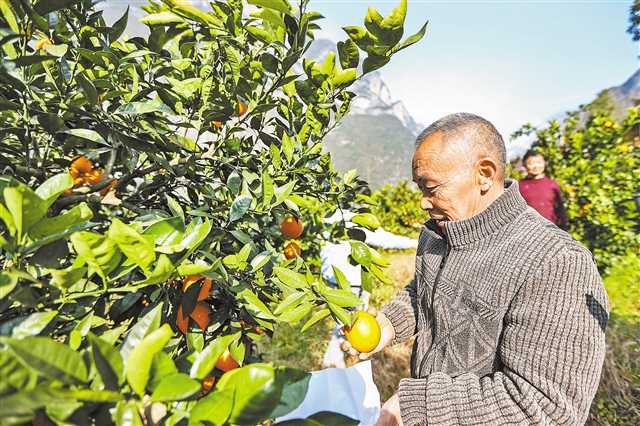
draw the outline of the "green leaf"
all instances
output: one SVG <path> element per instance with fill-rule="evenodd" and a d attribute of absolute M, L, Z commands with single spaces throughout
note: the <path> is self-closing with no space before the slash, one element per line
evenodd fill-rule
<path fill-rule="evenodd" d="M 153 391 L 166 376 L 178 373 L 177 368 L 170 355 L 164 351 L 160 351 L 153 357 L 150 375 L 151 379 L 147 387 Z"/>
<path fill-rule="evenodd" d="M 356 26 L 347 26 L 342 28 L 347 34 L 352 41 L 361 49 L 370 54 L 374 53 L 376 51 L 375 46 L 378 42 L 376 38 L 364 28 Z"/>
<path fill-rule="evenodd" d="M 331 81 L 334 87 L 342 87 L 347 86 L 354 82 L 357 77 L 356 68 L 350 68 L 339 72 L 335 74 Z"/>
<path fill-rule="evenodd" d="M 18 389 L 25 390 L 30 390 L 35 387 L 37 380 L 37 375 L 30 369 L 25 366 L 8 350 L 2 350 L 0 353 L 0 395 L 5 395 Z"/>
<path fill-rule="evenodd" d="M 30 227 L 44 217 L 48 207 L 45 201 L 40 198 L 35 192 L 25 185 L 21 184 L 9 186 L 4 187 L 3 193 L 4 203 L 6 210 L 2 215 L 4 220 L 7 211 L 8 212 L 15 227 L 16 239 L 20 244 L 23 235 L 27 233 Z"/>
<path fill-rule="evenodd" d="M 185 228 L 184 227 L 184 219 L 179 217 L 171 217 L 173 218 L 163 219 L 156 222 L 143 231 L 143 235 L 148 236 L 152 236 L 154 240 L 154 244 L 158 246 L 169 246 L 179 244 L 184 237 Z"/>
<path fill-rule="evenodd" d="M 313 314 L 310 319 L 306 322 L 305 323 L 301 329 L 302 334 L 304 332 L 318 322 L 326 317 L 330 314 L 330 310 L 328 309 L 321 309 Z"/>
<path fill-rule="evenodd" d="M 7 269 L 3 270 L 0 270 L 0 300 L 4 299 L 15 287 L 21 278 L 32 282 L 38 282 L 32 277 L 27 273 L 23 271 L 16 269 Z"/>
<path fill-rule="evenodd" d="M 35 312 L 29 316 L 12 330 L 12 337 L 16 339 L 21 339 L 30 336 L 38 335 L 55 317 L 59 312 L 55 310 L 53 311 Z"/>
<path fill-rule="evenodd" d="M 244 300 L 245 304 L 245 308 L 257 316 L 262 318 L 269 319 L 276 319 L 276 317 L 272 314 L 268 308 L 258 297 L 258 296 L 249 289 L 246 289 L 237 294 Z"/>
<path fill-rule="evenodd" d="M 406 39 L 392 48 L 391 54 L 394 54 L 405 48 L 410 46 L 421 40 L 424 37 L 428 23 L 428 20 L 418 32 L 410 36 Z"/>
<path fill-rule="evenodd" d="M 98 102 L 98 96 L 97 91 L 93 83 L 84 73 L 79 73 L 81 74 L 76 75 L 76 80 L 79 84 L 82 89 L 89 104 L 94 105 Z"/>
<path fill-rule="evenodd" d="M 276 418 L 281 417 L 291 412 L 301 404 L 307 394 L 309 382 L 311 378 L 311 374 L 298 369 L 285 367 L 279 367 L 276 371 L 276 379 L 283 384 L 283 389 L 280 397 L 280 401 L 269 417 Z"/>
<path fill-rule="evenodd" d="M 163 304 L 161 302 L 146 314 L 132 327 L 120 350 L 120 353 L 123 359 L 127 359 L 132 350 L 139 345 L 144 338 L 159 327 L 162 316 L 162 310 Z"/>
<path fill-rule="evenodd" d="M 0 11 L 6 20 L 9 26 L 14 33 L 20 33 L 20 29 L 18 25 L 17 21 L 13 12 L 11 4 L 9 0 L 0 0 Z"/>
<path fill-rule="evenodd" d="M 177 373 L 164 377 L 155 389 L 150 397 L 154 401 L 173 401 L 186 399 L 198 392 L 201 388 L 201 384 L 184 373 Z"/>
<path fill-rule="evenodd" d="M 373 283 L 372 274 L 367 271 L 367 269 L 363 268 L 361 270 L 361 285 L 363 290 L 369 292 L 370 294 L 373 290 Z"/>
<path fill-rule="evenodd" d="M 271 208 L 271 201 L 273 197 L 274 193 L 274 186 L 273 181 L 269 173 L 265 170 L 262 175 L 262 205 L 267 208 Z"/>
<path fill-rule="evenodd" d="M 66 345 L 57 342 L 47 337 L 28 337 L 19 340 L 15 339 L 9 339 L 5 340 L 6 343 L 15 354 L 27 365 L 39 373 L 52 379 L 56 379 L 69 384 L 80 382 L 86 382 L 88 379 L 88 372 L 81 354 L 77 353 Z"/>
<path fill-rule="evenodd" d="M 361 225 L 369 229 L 378 229 L 381 225 L 378 219 L 374 214 L 370 213 L 361 213 L 351 217 L 350 221 L 356 224 Z"/>
<path fill-rule="evenodd" d="M 54 217 L 42 219 L 31 228 L 29 234 L 35 240 L 59 234 L 62 239 L 66 234 L 64 231 L 74 226 L 79 225 L 88 221 L 93 217 L 93 212 L 84 201 L 65 213 Z M 47 240 L 47 244 L 53 241 Z"/>
<path fill-rule="evenodd" d="M 146 270 L 155 259 L 155 251 L 153 246 L 146 238 L 141 235 L 132 227 L 123 223 L 118 218 L 113 218 L 108 233 L 108 237 L 117 244 L 120 249 L 125 255 L 129 259 L 139 266 Z"/>
<path fill-rule="evenodd" d="M 360 60 L 358 47 L 350 38 L 345 41 L 339 41 L 337 44 L 338 53 L 340 62 L 343 69 L 357 68 Z"/>
<path fill-rule="evenodd" d="M 44 16 L 49 13 L 63 9 L 70 6 L 76 0 L 41 0 L 37 2 L 34 8 L 39 15 Z"/>
<path fill-rule="evenodd" d="M 163 2 L 169 6 L 171 11 L 187 18 L 208 26 L 212 25 L 220 27 L 222 25 L 217 17 L 210 13 L 206 13 L 194 6 L 181 0 L 163 0 Z"/>
<path fill-rule="evenodd" d="M 104 138 L 97 132 L 93 130 L 89 129 L 72 129 L 62 132 L 79 138 L 88 140 L 104 145 L 108 145 Z"/>
<path fill-rule="evenodd" d="M 190 412 L 189 417 L 190 423 L 197 424 L 204 421 L 211 423 L 215 426 L 221 426 L 225 424 L 231 413 L 233 402 L 234 389 L 230 388 L 223 391 L 217 389 L 203 398 L 199 400 Z"/>
<path fill-rule="evenodd" d="M 341 307 L 354 307 L 358 306 L 362 304 L 362 302 L 358 296 L 357 296 L 349 290 L 337 289 L 327 289 L 322 291 L 322 293 L 326 300 L 331 303 Z"/>
<path fill-rule="evenodd" d="M 58 58 L 63 56 L 67 53 L 69 46 L 66 44 L 47 44 L 44 46 L 44 50 L 50 55 Z"/>
<path fill-rule="evenodd" d="M 144 426 L 138 410 L 137 402 L 132 400 L 130 401 L 123 401 L 119 402 L 116 406 L 115 412 L 113 416 L 115 421 L 116 426 Z"/>
<path fill-rule="evenodd" d="M 106 237 L 96 233 L 86 231 L 83 231 L 72 234 L 70 239 L 76 252 L 102 279 L 105 284 L 107 281 L 107 275 L 117 267 L 121 259 L 121 254 L 114 241 Z"/>
<path fill-rule="evenodd" d="M 227 335 L 218 337 L 208 344 L 203 351 L 197 354 L 190 370 L 190 377 L 199 379 L 203 379 L 212 371 L 220 357 L 228 347 L 231 342 L 238 337 L 238 334 Z"/>
<path fill-rule="evenodd" d="M 380 68 L 386 64 L 390 61 L 390 56 L 379 56 L 370 54 L 363 62 L 363 73 L 366 74 L 374 71 Z"/>
<path fill-rule="evenodd" d="M 344 325 L 350 326 L 352 322 L 352 317 L 347 311 L 340 307 L 334 304 L 329 302 L 328 307 L 331 312 L 337 320 L 340 323 Z"/>
<path fill-rule="evenodd" d="M 274 267 L 273 270 L 277 278 L 285 284 L 298 289 L 309 287 L 308 286 L 304 275 L 286 268 L 278 267 Z"/>
<path fill-rule="evenodd" d="M 162 100 L 158 99 L 152 99 L 154 100 L 137 101 L 124 104 L 119 107 L 116 111 L 116 113 L 127 115 L 137 115 L 151 113 L 156 112 L 161 113 L 172 114 L 173 112 L 170 107 L 165 104 Z"/>
<path fill-rule="evenodd" d="M 150 372 L 153 358 L 155 354 L 163 349 L 173 335 L 173 331 L 168 324 L 163 324 L 162 326 L 145 337 L 130 353 L 126 361 L 125 371 L 125 375 L 130 386 L 140 396 L 144 395 Z"/>
<path fill-rule="evenodd" d="M 73 179 L 69 173 L 61 173 L 51 177 L 36 188 L 35 192 L 41 199 L 45 201 L 45 205 L 47 210 L 56 199 L 66 190 L 73 186 Z"/>
<path fill-rule="evenodd" d="M 299 321 L 304 317 L 309 314 L 315 305 L 312 303 L 307 302 L 303 302 L 296 307 L 292 309 L 288 310 L 279 316 L 279 321 L 284 322 L 291 323 L 295 323 Z"/>
<path fill-rule="evenodd" d="M 233 406 L 229 421 L 233 424 L 256 424 L 263 420 L 278 406 L 283 387 L 283 383 L 277 380 L 275 370 L 271 365 L 256 363 L 232 370 L 224 374 L 218 383 L 217 390 L 222 391 L 229 389 L 233 391 Z"/>
<path fill-rule="evenodd" d="M 350 282 L 348 280 L 342 271 L 334 265 L 332 267 L 334 274 L 334 276 L 339 287 L 344 290 L 350 290 L 351 286 Z"/>
<path fill-rule="evenodd" d="M 291 14 L 291 7 L 290 3 L 286 0 L 248 0 L 248 3 L 257 6 L 271 9 L 287 14 Z"/>
<path fill-rule="evenodd" d="M 24 67 L 29 66 L 47 61 L 59 59 L 55 56 L 49 55 L 30 55 L 28 56 L 21 56 L 15 59 L 13 62 L 17 67 Z"/>
<path fill-rule="evenodd" d="M 293 292 L 287 296 L 277 307 L 274 311 L 275 316 L 281 314 L 293 306 L 297 306 L 307 294 L 304 292 Z"/>
<path fill-rule="evenodd" d="M 272 208 L 282 203 L 287 198 L 288 198 L 291 193 L 297 182 L 293 180 L 282 186 L 275 189 L 275 193 L 276 199 L 272 206 Z"/>
<path fill-rule="evenodd" d="M 229 222 L 233 222 L 243 217 L 245 213 L 249 210 L 252 200 L 251 196 L 239 195 L 233 202 L 230 208 L 229 217 Z"/>
<path fill-rule="evenodd" d="M 110 344 L 101 338 L 89 333 L 88 337 L 91 347 L 91 353 L 93 361 L 107 389 L 115 390 L 119 389 L 119 385 L 123 382 L 124 376 L 124 366 L 122 358 L 119 352 Z"/>
<path fill-rule="evenodd" d="M 159 25 L 165 25 L 175 23 L 182 23 L 186 21 L 181 17 L 171 12 L 167 11 L 157 13 L 149 14 L 140 19 L 140 22 L 146 25 L 152 26 Z"/>
<path fill-rule="evenodd" d="M 371 265 L 372 261 L 371 253 L 368 246 L 364 243 L 360 241 L 354 240 L 350 241 L 351 249 L 351 256 L 355 261 L 364 266 L 368 267 Z"/>
<path fill-rule="evenodd" d="M 129 6 L 128 6 L 122 17 L 117 20 L 113 25 L 109 31 L 109 39 L 110 43 L 115 42 L 122 34 L 126 28 L 128 22 Z"/>
<path fill-rule="evenodd" d="M 398 43 L 402 37 L 403 33 L 403 27 L 407 10 L 407 0 L 400 0 L 400 5 L 393 9 L 390 14 L 385 17 L 380 23 L 380 27 L 382 30 L 380 37 L 386 44 L 392 46 Z"/>

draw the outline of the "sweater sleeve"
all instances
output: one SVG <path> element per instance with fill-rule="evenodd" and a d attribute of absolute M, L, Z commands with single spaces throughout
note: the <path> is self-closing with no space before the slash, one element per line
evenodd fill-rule
<path fill-rule="evenodd" d="M 488 424 L 494 425 L 555 424 L 573 425 L 584 424 L 598 384 L 605 353 L 605 330 L 609 308 L 607 297 L 595 264 L 587 250 L 565 247 L 541 265 L 531 280 L 523 285 L 515 296 L 505 317 L 503 333 L 497 352 L 502 366 L 500 370 L 481 378 L 470 372 L 455 377 L 439 372 L 422 379 L 401 379 L 399 391 L 401 413 L 404 426 L 429 425 Z"/>
<path fill-rule="evenodd" d="M 416 282 L 415 277 L 405 288 L 398 292 L 394 299 L 381 308 L 381 312 L 385 314 L 393 326 L 395 331 L 395 337 L 391 344 L 394 345 L 404 341 L 416 334 L 417 299 Z"/>
<path fill-rule="evenodd" d="M 554 202 L 554 208 L 556 216 L 558 220 L 558 226 L 565 231 L 568 230 L 568 218 L 563 197 L 562 192 L 558 184 L 554 182 L 554 191 L 555 195 Z"/>

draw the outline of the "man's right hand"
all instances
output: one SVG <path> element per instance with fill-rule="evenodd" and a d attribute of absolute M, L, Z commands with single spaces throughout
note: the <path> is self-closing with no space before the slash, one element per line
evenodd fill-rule
<path fill-rule="evenodd" d="M 381 330 L 381 337 L 378 344 L 372 351 L 364 353 L 360 353 L 354 348 L 347 339 L 341 345 L 341 349 L 353 356 L 358 356 L 360 360 L 365 360 L 381 350 L 388 345 L 395 338 L 395 329 L 384 313 L 380 312 L 371 306 L 368 310 L 369 313 L 375 316 Z"/>

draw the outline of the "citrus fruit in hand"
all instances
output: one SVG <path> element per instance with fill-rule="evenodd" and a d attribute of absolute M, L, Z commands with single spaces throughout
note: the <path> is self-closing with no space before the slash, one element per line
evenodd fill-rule
<path fill-rule="evenodd" d="M 216 368 L 224 372 L 232 370 L 239 367 L 239 365 L 236 361 L 232 356 L 228 348 L 219 358 L 216 364 Z"/>
<path fill-rule="evenodd" d="M 287 238 L 298 238 L 302 234 L 303 230 L 303 226 L 302 222 L 297 219 L 296 217 L 292 216 L 287 216 L 281 224 L 280 228 L 283 235 Z"/>
<path fill-rule="evenodd" d="M 286 245 L 284 250 L 284 254 L 287 259 L 293 259 L 300 256 L 301 252 L 301 248 L 299 244 L 297 242 L 293 241 Z"/>
<path fill-rule="evenodd" d="M 380 327 L 375 317 L 367 311 L 357 311 L 351 327 L 344 327 L 344 333 L 346 337 L 351 344 L 353 348 L 362 353 L 370 352 L 375 349 L 379 342 L 381 337 L 381 332 Z"/>

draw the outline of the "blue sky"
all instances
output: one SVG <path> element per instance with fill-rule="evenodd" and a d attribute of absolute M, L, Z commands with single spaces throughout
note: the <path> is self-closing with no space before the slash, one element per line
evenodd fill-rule
<path fill-rule="evenodd" d="M 426 37 L 420 42 L 400 53 L 381 71 L 394 99 L 402 100 L 416 120 L 426 125 L 448 113 L 463 111 L 476 113 L 492 121 L 507 141 L 511 133 L 527 121 L 538 125 L 549 118 L 593 99 L 600 90 L 623 83 L 638 67 L 638 47 L 626 32 L 630 1 L 439 1 L 409 0 L 405 31 L 407 35 L 417 31 L 426 20 L 430 21 Z M 327 18 L 317 22 L 324 28 L 318 36 L 338 41 L 346 38 L 341 26 L 362 24 L 368 5 L 374 6 L 385 16 L 399 1 L 311 0 L 310 9 L 319 11 Z M 107 0 L 108 17 L 118 15 L 129 4 L 135 6 L 146 3 L 139 0 Z M 521 140 L 519 145 L 509 144 L 511 154 L 522 152 L 527 142 Z"/>

